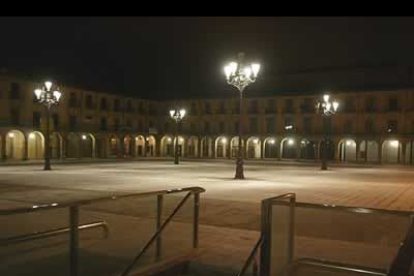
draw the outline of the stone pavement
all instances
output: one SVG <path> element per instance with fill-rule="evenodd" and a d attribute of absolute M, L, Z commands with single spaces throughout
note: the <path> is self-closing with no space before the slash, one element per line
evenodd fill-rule
<path fill-rule="evenodd" d="M 219 267 L 221 271 L 236 272 L 241 266 L 259 236 L 260 218 L 260 200 L 287 192 L 295 192 L 299 201 L 400 210 L 414 210 L 413 167 L 391 166 L 367 166 L 360 168 L 334 165 L 330 171 L 319 171 L 319 164 L 302 166 L 285 164 L 281 165 L 274 163 L 247 162 L 245 173 L 247 180 L 239 181 L 233 180 L 234 172 L 234 161 L 207 162 L 195 161 L 183 161 L 179 166 L 172 164 L 172 160 L 166 160 L 117 163 L 81 164 L 56 164 L 51 172 L 44 172 L 41 165 L 0 167 L 0 209 L 50 202 L 61 202 L 98 197 L 108 195 L 158 190 L 191 186 L 202 186 L 208 191 L 201 195 L 200 224 L 200 246 L 204 251 L 197 264 L 204 271 L 213 271 Z M 135 202 L 123 204 L 102 210 L 100 206 L 94 206 L 94 211 L 120 216 L 143 217 L 153 214 L 155 207 L 155 200 L 140 208 Z M 176 222 L 187 223 L 192 218 L 190 209 L 176 217 Z M 166 212 L 171 211 L 177 199 L 166 201 Z M 28 223 L 19 229 L 29 230 Z M 0 234 L 5 235 L 3 229 Z"/>

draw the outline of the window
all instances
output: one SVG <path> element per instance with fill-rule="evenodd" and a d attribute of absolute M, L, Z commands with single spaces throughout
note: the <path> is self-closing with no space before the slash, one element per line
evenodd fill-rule
<path fill-rule="evenodd" d="M 240 114 L 240 103 L 236 101 L 234 103 L 233 110 L 233 114 Z"/>
<path fill-rule="evenodd" d="M 250 103 L 249 109 L 249 113 L 253 114 L 257 114 L 258 112 L 258 101 L 256 100 L 251 100 Z"/>
<path fill-rule="evenodd" d="M 127 110 L 125 111 L 129 112 L 133 112 L 133 108 L 131 100 L 128 100 L 127 105 Z"/>
<path fill-rule="evenodd" d="M 209 133 L 210 131 L 210 123 L 209 122 L 205 122 L 204 125 L 204 131 L 205 133 Z"/>
<path fill-rule="evenodd" d="M 265 112 L 266 113 L 276 113 L 276 103 L 275 99 L 269 99 L 267 105 Z"/>
<path fill-rule="evenodd" d="M 220 133 L 224 133 L 225 131 L 225 123 L 224 122 L 220 122 L 219 125 L 219 131 Z"/>
<path fill-rule="evenodd" d="M 236 122 L 234 124 L 234 132 L 237 133 L 238 133 L 239 129 L 239 124 L 240 123 Z"/>
<path fill-rule="evenodd" d="M 138 131 L 143 131 L 143 126 L 142 121 L 139 121 L 138 124 Z"/>
<path fill-rule="evenodd" d="M 93 108 L 92 97 L 91 95 L 87 95 L 86 98 L 86 104 L 85 102 L 86 108 L 91 109 Z"/>
<path fill-rule="evenodd" d="M 355 112 L 356 109 L 354 104 L 354 100 L 352 99 L 346 99 L 344 106 L 344 109 L 342 109 L 346 112 Z"/>
<path fill-rule="evenodd" d="M 373 133 L 375 132 L 375 128 L 374 123 L 372 119 L 368 119 L 365 124 L 365 129 L 366 133 Z"/>
<path fill-rule="evenodd" d="M 149 115 L 154 116 L 158 115 L 157 114 L 157 111 L 154 105 L 152 104 L 150 104 L 149 107 Z"/>
<path fill-rule="evenodd" d="M 132 128 L 132 123 L 131 119 L 128 118 L 126 123 L 127 127 Z"/>
<path fill-rule="evenodd" d="M 101 104 L 100 106 L 101 110 L 108 110 L 108 108 L 107 99 L 105 98 L 101 98 Z"/>
<path fill-rule="evenodd" d="M 92 123 L 93 117 L 92 116 L 85 116 L 85 121 L 90 123 L 91 121 Z"/>
<path fill-rule="evenodd" d="M 70 130 L 75 130 L 77 126 L 77 117 L 75 116 L 70 116 L 69 119 L 69 126 Z"/>
<path fill-rule="evenodd" d="M 304 117 L 303 122 L 303 129 L 305 133 L 312 133 L 313 123 L 313 121 L 311 117 Z"/>
<path fill-rule="evenodd" d="M 196 132 L 196 127 L 195 123 L 191 123 L 190 125 L 190 129 L 191 133 L 196 133 L 197 131 Z"/>
<path fill-rule="evenodd" d="M 249 122 L 250 130 L 251 133 L 257 133 L 258 131 L 258 127 L 257 118 L 249 118 Z"/>
<path fill-rule="evenodd" d="M 164 125 L 164 132 L 169 132 L 170 130 L 170 126 L 169 122 L 165 122 Z"/>
<path fill-rule="evenodd" d="M 368 112 L 374 112 L 376 111 L 375 104 L 375 99 L 372 97 L 370 97 L 366 99 L 365 104 L 365 110 Z"/>
<path fill-rule="evenodd" d="M 344 133 L 347 133 L 348 134 L 353 132 L 353 125 L 351 120 L 346 120 L 344 126 Z"/>
<path fill-rule="evenodd" d="M 225 114 L 226 112 L 225 103 L 223 100 L 221 103 L 220 101 L 219 112 L 217 113 L 221 114 Z"/>
<path fill-rule="evenodd" d="M 211 114 L 211 107 L 209 102 L 206 102 L 205 107 L 205 114 Z"/>
<path fill-rule="evenodd" d="M 397 133 L 398 131 L 398 121 L 396 120 L 389 120 L 388 123 L 387 132 L 390 133 Z"/>
<path fill-rule="evenodd" d="M 20 85 L 17 83 L 11 83 L 10 89 L 10 93 L 9 98 L 13 100 L 14 99 L 20 99 Z"/>
<path fill-rule="evenodd" d="M 155 125 L 153 121 L 151 119 L 149 122 L 149 128 L 154 128 L 154 124 Z"/>
<path fill-rule="evenodd" d="M 41 119 L 41 113 L 39 112 L 33 112 L 33 127 L 39 128 L 40 127 Z"/>
<path fill-rule="evenodd" d="M 389 111 L 397 111 L 399 110 L 398 103 L 398 99 L 396 98 L 390 98 L 389 101 Z"/>
<path fill-rule="evenodd" d="M 275 122 L 274 118 L 266 118 L 266 129 L 267 133 L 275 133 Z"/>
<path fill-rule="evenodd" d="M 145 114 L 145 111 L 143 103 L 141 102 L 140 104 L 139 102 L 139 106 L 138 110 L 139 114 Z"/>
<path fill-rule="evenodd" d="M 323 131 L 328 132 L 326 133 L 331 133 L 332 129 L 332 124 L 331 117 L 323 117 Z"/>
<path fill-rule="evenodd" d="M 197 115 L 197 110 L 196 105 L 197 104 L 193 103 L 191 105 L 190 111 L 190 115 Z"/>
<path fill-rule="evenodd" d="M 120 100 L 118 99 L 114 99 L 114 111 L 118 112 L 119 110 L 120 112 Z"/>
<path fill-rule="evenodd" d="M 107 121 L 106 117 L 102 117 L 100 123 L 100 129 L 104 131 L 106 131 L 108 128 Z"/>
<path fill-rule="evenodd" d="M 71 92 L 69 96 L 69 107 L 73 108 L 77 106 L 77 98 L 75 93 L 73 92 Z"/>
<path fill-rule="evenodd" d="M 117 131 L 119 130 L 120 126 L 120 122 L 119 118 L 115 118 L 114 123 L 114 130 Z"/>
<path fill-rule="evenodd" d="M 11 121 L 12 125 L 19 125 L 20 121 L 19 110 L 17 109 L 12 109 L 11 112 Z"/>
<path fill-rule="evenodd" d="M 53 123 L 55 130 L 59 128 L 59 118 L 58 114 L 54 113 L 52 116 Z"/>
<path fill-rule="evenodd" d="M 294 109 L 293 100 L 291 99 L 286 99 L 285 102 L 285 113 L 294 113 Z"/>
<path fill-rule="evenodd" d="M 305 98 L 304 101 L 301 106 L 301 112 L 304 113 L 312 113 L 314 112 L 314 108 L 312 99 L 310 98 Z"/>

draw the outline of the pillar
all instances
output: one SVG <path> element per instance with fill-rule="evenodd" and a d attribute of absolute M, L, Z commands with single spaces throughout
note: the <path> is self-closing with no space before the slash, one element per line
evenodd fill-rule
<path fill-rule="evenodd" d="M 356 144 L 356 163 L 360 162 L 359 161 L 360 153 L 360 147 L 361 141 L 359 140 L 355 140 Z"/>
<path fill-rule="evenodd" d="M 1 136 L 1 140 L 0 140 L 1 142 L 0 147 L 1 145 L 1 160 L 4 161 L 6 160 L 6 135 L 2 135 L 4 136 Z"/>
<path fill-rule="evenodd" d="M 398 153 L 399 158 L 398 163 L 400 163 L 404 165 L 406 164 L 406 144 L 404 141 L 398 144 L 401 145 L 401 159 L 400 156 L 400 149 Z"/>
<path fill-rule="evenodd" d="M 381 140 L 376 142 L 378 142 L 378 164 L 382 164 L 382 143 L 383 141 Z"/>
<path fill-rule="evenodd" d="M 366 164 L 368 161 L 368 140 L 365 140 L 365 147 L 364 160 Z"/>
<path fill-rule="evenodd" d="M 23 150 L 23 156 L 22 160 L 27 161 L 28 159 L 28 137 L 24 134 Z"/>

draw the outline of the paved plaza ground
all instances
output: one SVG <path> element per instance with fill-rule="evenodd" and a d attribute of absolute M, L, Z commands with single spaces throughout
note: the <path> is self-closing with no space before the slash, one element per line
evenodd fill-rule
<path fill-rule="evenodd" d="M 246 162 L 245 167 L 246 180 L 238 181 L 233 179 L 235 166 L 233 161 L 228 160 L 190 161 L 183 161 L 178 165 L 174 165 L 172 160 L 163 160 L 141 161 L 86 164 L 56 164 L 53 171 L 44 172 L 40 163 L 24 166 L 0 166 L 0 209 L 6 209 L 34 204 L 69 201 L 99 197 L 109 195 L 159 190 L 192 186 L 201 186 L 207 190 L 201 196 L 200 219 L 200 246 L 203 251 L 197 264 L 213 271 L 216 265 L 221 265 L 221 269 L 233 272 L 239 269 L 259 236 L 260 222 L 260 203 L 262 199 L 290 192 L 296 193 L 298 201 L 329 204 L 399 210 L 414 211 L 414 167 L 404 166 L 359 166 L 334 165 L 327 171 L 320 171 L 318 164 L 262 162 Z M 127 225 L 125 218 L 140 219 L 145 217 L 152 218 L 155 212 L 155 201 L 149 200 L 145 204 L 132 202 L 109 206 L 90 206 L 91 218 L 102 215 L 105 219 L 115 221 L 112 216 L 119 216 L 120 221 Z M 191 220 L 191 206 L 188 206 L 176 219 L 177 223 L 188 224 Z M 178 200 L 178 195 L 166 201 L 166 210 L 170 212 Z M 8 231 L 3 230 L 0 235 L 4 237 L 15 231 L 11 219 L 7 226 Z M 22 233 L 32 228 L 27 222 L 18 227 Z"/>

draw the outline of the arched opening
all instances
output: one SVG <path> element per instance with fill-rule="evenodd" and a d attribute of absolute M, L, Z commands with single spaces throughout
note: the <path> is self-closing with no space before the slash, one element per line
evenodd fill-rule
<path fill-rule="evenodd" d="M 123 142 L 124 144 L 124 156 L 132 156 L 133 154 L 132 149 L 133 151 L 133 140 L 131 136 L 130 135 L 126 135 Z"/>
<path fill-rule="evenodd" d="M 194 136 L 192 136 L 188 139 L 187 148 L 187 156 L 190 157 L 198 157 L 198 138 Z"/>
<path fill-rule="evenodd" d="M 229 142 L 227 138 L 225 136 L 221 136 L 217 138 L 215 142 L 215 157 L 218 158 L 224 158 L 228 157 L 229 146 Z"/>
<path fill-rule="evenodd" d="M 281 142 L 281 151 L 280 156 L 284 159 L 294 159 L 297 157 L 296 154 L 296 143 L 297 143 L 296 139 L 290 137 L 288 138 L 284 138 Z"/>
<path fill-rule="evenodd" d="M 185 138 L 182 136 L 177 136 L 177 146 L 178 156 L 183 157 L 184 157 L 186 152 L 185 147 Z M 175 143 L 175 139 L 174 142 L 174 148 L 176 144 Z M 175 151 L 175 148 L 174 149 Z M 175 152 L 174 153 L 175 155 Z"/>
<path fill-rule="evenodd" d="M 300 159 L 314 160 L 315 159 L 315 151 L 316 143 L 307 139 L 303 139 L 301 140 L 300 149 Z"/>
<path fill-rule="evenodd" d="M 260 148 L 261 150 L 261 142 L 259 138 L 257 137 L 250 137 L 247 141 L 247 158 L 256 159 L 260 159 L 261 157 Z"/>
<path fill-rule="evenodd" d="M 94 158 L 95 156 L 95 138 L 92 134 L 88 133 L 85 133 L 81 135 L 81 157 L 86 158 Z"/>
<path fill-rule="evenodd" d="M 383 142 L 382 149 L 382 162 L 384 163 L 388 163 L 392 164 L 395 163 L 399 163 L 400 157 L 400 147 L 401 143 L 397 140 L 387 140 Z"/>
<path fill-rule="evenodd" d="M 264 142 L 264 158 L 277 158 L 277 142 L 275 138 L 269 137 L 270 138 L 266 138 Z"/>
<path fill-rule="evenodd" d="M 161 156 L 165 157 L 166 156 L 174 156 L 174 138 L 168 135 L 165 135 L 161 140 Z"/>
<path fill-rule="evenodd" d="M 339 160 L 342 162 L 356 162 L 356 142 L 352 139 L 343 139 L 339 142 L 338 146 L 339 156 Z"/>
<path fill-rule="evenodd" d="M 136 143 L 136 156 L 141 157 L 145 156 L 145 151 L 144 153 L 145 145 L 145 139 L 142 135 L 138 135 L 135 139 Z"/>
<path fill-rule="evenodd" d="M 154 157 L 156 154 L 155 150 L 156 146 L 156 141 L 154 137 L 154 136 L 150 135 L 152 136 L 146 137 L 146 156 L 150 157 Z"/>
<path fill-rule="evenodd" d="M 231 154 L 231 158 L 237 158 L 239 147 L 239 138 L 240 137 L 236 136 L 232 138 L 230 142 Z M 245 145 L 244 139 L 242 139 L 242 147 L 246 146 Z"/>
<path fill-rule="evenodd" d="M 204 137 L 201 142 L 201 157 L 212 157 L 212 138 L 208 137 Z"/>
<path fill-rule="evenodd" d="M 76 133 L 69 133 L 67 136 L 66 156 L 68 158 L 78 158 L 81 156 L 80 147 L 80 138 L 78 134 Z"/>
<path fill-rule="evenodd" d="M 370 140 L 366 140 L 368 141 L 362 141 L 360 145 L 360 148 L 361 156 L 366 162 L 370 162 L 375 163 L 379 161 L 378 150 L 378 144 L 376 141 Z"/>
<path fill-rule="evenodd" d="M 2 152 L 3 148 L 2 150 L 3 139 L 2 141 L 3 137 L 0 133 L 0 161 L 2 161 L 3 157 L 3 150 Z"/>
<path fill-rule="evenodd" d="M 108 143 L 108 156 L 111 157 L 118 157 L 120 153 L 119 151 L 120 149 L 120 139 L 114 134 L 113 134 L 109 136 Z"/>
<path fill-rule="evenodd" d="M 406 147 L 405 160 L 405 164 L 413 165 L 413 159 L 414 151 L 413 147 L 414 141 L 412 140 L 408 142 L 407 141 Z"/>
<path fill-rule="evenodd" d="M 332 140 L 328 140 L 327 143 L 327 159 L 329 160 L 333 160 L 334 158 L 334 154 L 335 154 L 334 150 L 335 150 L 334 144 Z M 319 153 L 320 159 L 324 158 L 323 157 L 324 145 L 326 144 L 322 141 L 320 142 Z"/>
<path fill-rule="evenodd" d="M 51 158 L 56 159 L 58 159 L 62 157 L 62 138 L 60 134 L 58 133 L 52 133 L 50 142 Z"/>
<path fill-rule="evenodd" d="M 6 142 L 6 159 L 15 160 L 20 160 L 24 159 L 24 151 L 25 137 L 23 133 L 21 131 L 17 130 L 12 130 L 7 133 L 5 138 Z"/>
<path fill-rule="evenodd" d="M 44 140 L 44 136 L 39 131 L 35 131 L 28 134 L 28 159 L 43 159 L 44 157 L 44 144 L 45 146 Z"/>

